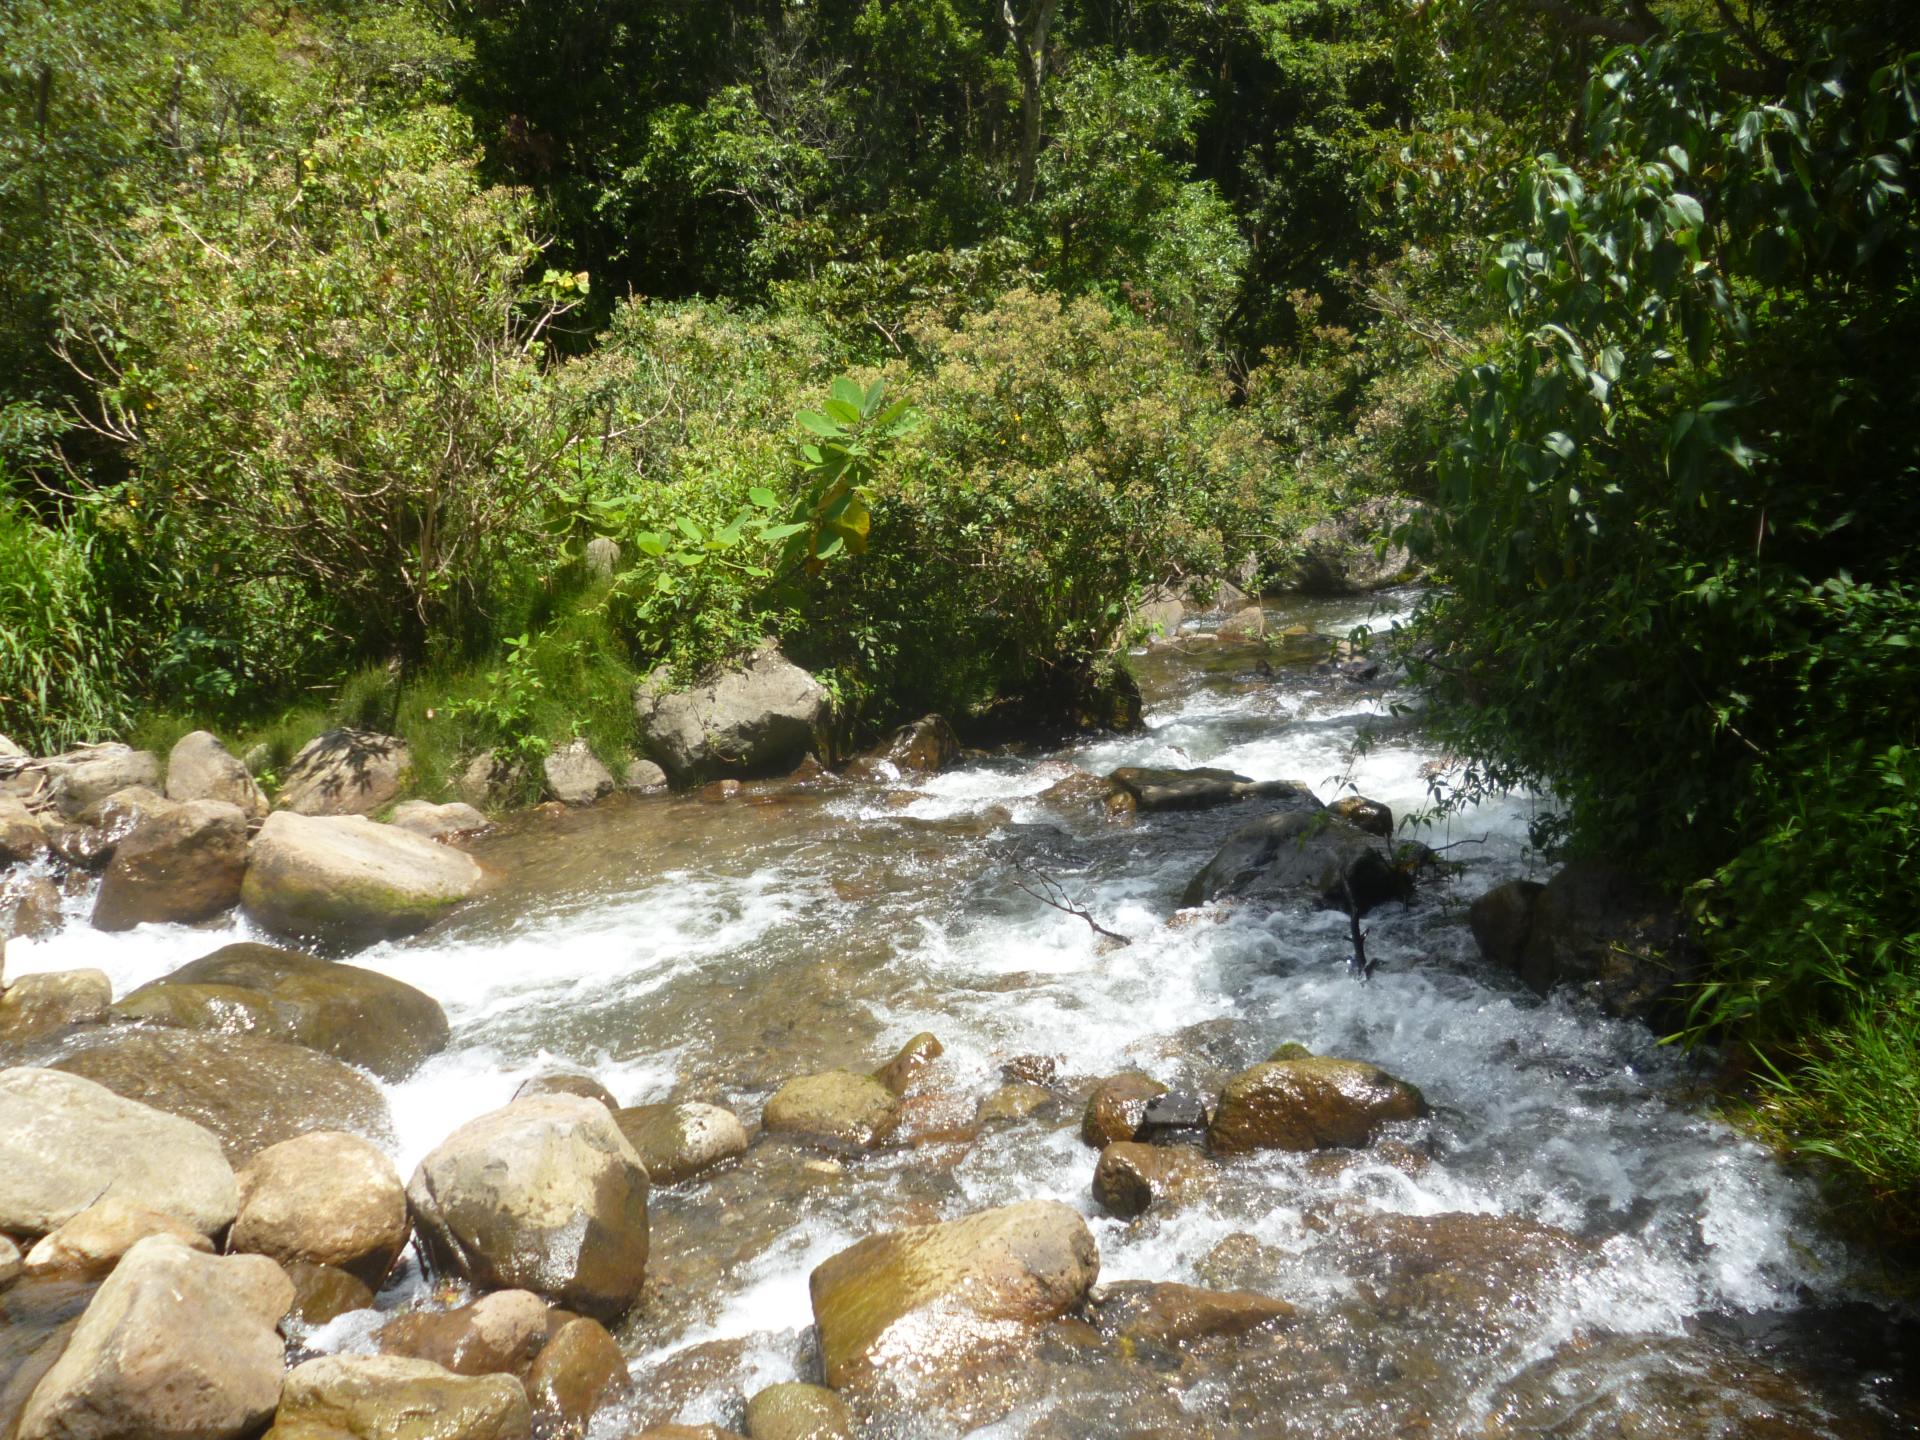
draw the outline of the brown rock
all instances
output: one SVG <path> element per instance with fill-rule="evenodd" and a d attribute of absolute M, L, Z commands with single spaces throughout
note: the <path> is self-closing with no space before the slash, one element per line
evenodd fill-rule
<path fill-rule="evenodd" d="M 471 834 L 487 827 L 488 822 L 484 814 L 472 805 L 462 802 L 438 804 L 422 800 L 408 800 L 395 807 L 387 823 L 437 841 Z"/>
<path fill-rule="evenodd" d="M 330 1355 L 305 1362 L 286 1376 L 278 1413 L 264 1440 L 528 1440 L 532 1432 L 531 1413 L 521 1381 L 507 1375 L 459 1376 L 429 1362 L 392 1356 Z"/>
<path fill-rule="evenodd" d="M 1332 1147 L 1362 1147 L 1384 1124 L 1418 1118 L 1428 1109 L 1418 1089 L 1365 1062 L 1317 1057 L 1259 1064 L 1230 1080 L 1223 1090 L 1209 1130 L 1209 1143 L 1217 1154 L 1236 1154 L 1264 1148 L 1303 1151 Z"/>
<path fill-rule="evenodd" d="M 523 1379 L 549 1339 L 549 1308 L 545 1300 L 526 1290 L 497 1291 L 466 1305 L 445 1312 L 421 1311 L 403 1314 L 385 1324 L 376 1339 L 381 1353 L 434 1362 L 452 1373 L 465 1375 L 510 1374 Z"/>
<path fill-rule="evenodd" d="M 1012 1123 L 1023 1120 L 1057 1105 L 1058 1097 L 1042 1086 L 1023 1082 L 1010 1082 L 993 1091 L 980 1102 L 975 1121 L 982 1126 Z"/>
<path fill-rule="evenodd" d="M 200 729 L 180 738 L 168 756 L 165 797 L 174 802 L 211 800 L 236 805 L 252 819 L 264 818 L 268 810 L 268 803 L 243 762 L 235 756 L 212 734 Z"/>
<path fill-rule="evenodd" d="M 1098 1321 L 1101 1332 L 1167 1349 L 1205 1338 L 1240 1335 L 1264 1326 L 1293 1321 L 1297 1313 L 1294 1306 L 1275 1298 L 1247 1290 L 1219 1291 L 1178 1284 L 1134 1281 L 1107 1286 L 1098 1306 Z"/>
<path fill-rule="evenodd" d="M 0 994 L 0 1044 L 19 1044 L 50 1036 L 76 1024 L 99 1024 L 106 1019 L 111 998 L 111 984 L 105 973 L 97 969 L 34 973 L 22 976 Z"/>
<path fill-rule="evenodd" d="M 712 1425 L 691 1425 L 669 1423 L 649 1426 L 633 1433 L 627 1440 L 748 1440 L 747 1436 Z"/>
<path fill-rule="evenodd" d="M 213 1247 L 207 1238 L 181 1220 L 109 1195 L 102 1197 L 38 1241 L 25 1256 L 26 1273 L 36 1275 L 60 1274 L 78 1278 L 93 1278 L 107 1274 L 136 1243 L 150 1236 L 169 1237 L 188 1247 L 211 1255 Z"/>
<path fill-rule="evenodd" d="M 317 1328 L 349 1312 L 373 1307 L 374 1292 L 360 1280 L 332 1266 L 316 1264 L 301 1260 L 284 1262 L 283 1268 L 294 1287 L 295 1294 L 289 1312 L 290 1316 L 309 1328 Z"/>
<path fill-rule="evenodd" d="M 743 1125 L 732 1112 L 713 1105 L 692 1102 L 623 1108 L 614 1112 L 615 1122 L 639 1156 L 653 1184 L 676 1184 L 746 1151 L 748 1139 Z"/>
<path fill-rule="evenodd" d="M 797 1382 L 782 1382 L 759 1391 L 748 1401 L 746 1415 L 747 1431 L 752 1440 L 853 1440 L 855 1433 L 852 1417 L 847 1405 L 828 1388 Z"/>
<path fill-rule="evenodd" d="M 1106 1211 L 1122 1219 L 1132 1219 L 1156 1204 L 1165 1205 L 1186 1198 L 1207 1181 L 1211 1168 L 1205 1154 L 1196 1147 L 1181 1145 L 1160 1146 L 1120 1140 L 1103 1148 L 1095 1168 L 1092 1186 L 1095 1199 Z"/>
<path fill-rule="evenodd" d="M 537 1415 L 555 1418 L 570 1427 L 582 1428 L 597 1411 L 632 1388 L 625 1356 L 607 1330 L 594 1320 L 578 1316 L 560 1325 L 533 1361 L 526 1378 L 529 1399 Z"/>
<path fill-rule="evenodd" d="M 123 931 L 142 923 L 195 923 L 218 915 L 238 904 L 247 861 L 248 817 L 238 806 L 215 800 L 194 800 L 143 821 L 116 847 L 96 899 L 91 923 L 100 930 Z"/>
<path fill-rule="evenodd" d="M 1165 1085 L 1139 1072 L 1124 1072 L 1100 1081 L 1089 1098 L 1083 1118 L 1081 1133 L 1084 1143 L 1099 1149 L 1115 1141 L 1132 1140 L 1140 1129 L 1148 1103 L 1157 1096 L 1168 1093 Z"/>
<path fill-rule="evenodd" d="M 21 873 L 8 877 L 0 887 L 0 944 L 9 935 L 23 939 L 41 939 L 57 933 L 64 923 L 60 890 L 50 877 L 40 874 Z"/>
<path fill-rule="evenodd" d="M 45 828 L 21 800 L 0 793 L 0 870 L 12 865 L 29 863 L 47 853 L 50 844 Z"/>
<path fill-rule="evenodd" d="M 895 1096 L 904 1096 L 917 1078 L 943 1053 L 944 1048 L 938 1038 L 927 1032 L 921 1032 L 908 1041 L 891 1060 L 874 1072 L 874 1077 Z"/>
<path fill-rule="evenodd" d="M 874 1078 L 841 1069 L 789 1080 L 770 1098 L 763 1113 L 763 1128 L 770 1134 L 789 1134 L 830 1148 L 869 1149 L 887 1140 L 899 1120 L 898 1100 L 886 1086 Z"/>
<path fill-rule="evenodd" d="M 1245 607 L 1229 615 L 1219 623 L 1217 634 L 1223 639 L 1248 640 L 1262 638 L 1266 632 L 1265 612 L 1256 604 Z"/>
<path fill-rule="evenodd" d="M 564 1071 L 551 1071 L 533 1076 L 521 1083 L 512 1096 L 514 1101 L 538 1095 L 567 1094 L 595 1100 L 611 1111 L 619 1110 L 619 1102 L 603 1085 L 591 1076 L 583 1073 Z"/>
<path fill-rule="evenodd" d="M 1571 986 L 1591 994 L 1609 1014 L 1627 1018 L 1654 1019 L 1672 1014 L 1677 991 L 1690 977 L 1700 958 L 1686 939 L 1684 917 L 1672 897 L 1620 866 L 1599 860 L 1580 860 L 1563 867 L 1534 898 L 1520 972 L 1527 985 L 1543 995 L 1556 986 Z"/>
<path fill-rule="evenodd" d="M 1347 796 L 1336 800 L 1326 807 L 1329 812 L 1360 830 L 1384 839 L 1392 839 L 1394 818 L 1390 807 L 1381 802 L 1357 796 Z"/>
<path fill-rule="evenodd" d="M 262 1149 L 237 1174 L 239 1209 L 228 1240 L 229 1251 L 264 1254 L 284 1264 L 301 1261 L 337 1267 L 377 1289 L 405 1246 L 410 1231 L 405 1190 L 389 1158 L 359 1135 L 316 1130 Z"/>

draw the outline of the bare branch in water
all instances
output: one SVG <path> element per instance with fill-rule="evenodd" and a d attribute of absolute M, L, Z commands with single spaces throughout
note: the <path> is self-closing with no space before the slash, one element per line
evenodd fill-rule
<path fill-rule="evenodd" d="M 1099 936 L 1123 945 L 1131 945 L 1131 939 L 1099 924 L 1087 910 L 1075 903 L 1058 881 L 1043 872 L 1016 865 L 1015 885 L 1031 897 L 1054 909 L 1081 919 Z M 1031 876 L 1034 883 L 1029 884 L 1027 876 Z"/>
<path fill-rule="evenodd" d="M 1366 933 L 1360 925 L 1357 903 L 1349 879 L 1342 875 L 1342 888 L 1345 894 L 1350 925 L 1350 935 L 1353 951 L 1350 963 L 1352 969 L 1364 981 L 1370 981 L 1375 963 L 1368 958 L 1365 946 Z"/>
<path fill-rule="evenodd" d="M 1431 854 L 1438 854 L 1461 845 L 1484 844 L 1490 839 L 1490 832 L 1477 838 L 1467 838 L 1437 847 L 1428 847 Z"/>

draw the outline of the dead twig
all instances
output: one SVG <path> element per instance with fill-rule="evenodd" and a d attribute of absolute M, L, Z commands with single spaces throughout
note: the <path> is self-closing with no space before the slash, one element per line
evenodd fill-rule
<path fill-rule="evenodd" d="M 1025 867 L 1017 867 L 1014 884 L 1023 892 L 1051 908 L 1081 919 L 1099 936 L 1124 946 L 1132 943 L 1130 938 L 1113 931 L 1099 924 L 1088 911 L 1073 901 L 1058 881 L 1042 872 L 1030 870 Z M 1029 883 L 1029 875 L 1034 883 Z"/>

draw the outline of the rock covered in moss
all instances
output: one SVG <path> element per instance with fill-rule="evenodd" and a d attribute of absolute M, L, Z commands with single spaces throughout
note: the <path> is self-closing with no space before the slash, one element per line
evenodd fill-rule
<path fill-rule="evenodd" d="M 428 926 L 479 889 L 483 875 L 477 863 L 463 852 L 359 816 L 317 817 L 276 810 L 252 842 L 241 898 L 248 916 L 275 934 L 352 947 L 412 933 Z"/>
<path fill-rule="evenodd" d="M 868 1149 L 880 1145 L 891 1135 L 899 1119 L 899 1101 L 895 1094 L 876 1078 L 843 1069 L 788 1080 L 768 1101 L 761 1121 L 767 1133 L 789 1135 L 831 1148 Z"/>
<path fill-rule="evenodd" d="M 532 1416 L 523 1384 L 510 1375 L 460 1376 L 428 1361 L 389 1356 L 329 1355 L 305 1362 L 287 1374 L 276 1417 L 264 1440 L 528 1440 L 532 1433 Z"/>

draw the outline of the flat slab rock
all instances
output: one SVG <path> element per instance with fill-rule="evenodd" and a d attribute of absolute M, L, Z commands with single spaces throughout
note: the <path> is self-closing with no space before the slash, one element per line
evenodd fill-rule
<path fill-rule="evenodd" d="M 336 946 L 364 945 L 413 933 L 425 928 L 479 889 L 483 877 L 479 866 L 469 855 L 414 833 L 354 816 L 310 817 L 281 810 L 271 815 L 251 843 L 240 899 L 248 915 L 274 934 Z"/>
<path fill-rule="evenodd" d="M 1175 769 L 1147 767 L 1120 767 L 1107 776 L 1112 785 L 1132 796 L 1140 812 L 1204 809 L 1251 799 L 1287 800 L 1302 810 L 1318 810 L 1321 804 L 1304 783 L 1284 780 L 1260 781 L 1230 771 L 1209 768 Z"/>

